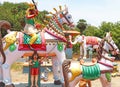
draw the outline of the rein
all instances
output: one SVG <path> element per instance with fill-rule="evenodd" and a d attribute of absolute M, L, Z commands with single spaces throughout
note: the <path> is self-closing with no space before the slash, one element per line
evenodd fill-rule
<path fill-rule="evenodd" d="M 112 50 L 109 51 L 116 51 L 117 49 L 116 47 L 116 50 L 110 42 L 106 42 L 112 47 Z"/>
<path fill-rule="evenodd" d="M 101 58 L 105 58 L 103 59 L 108 60 L 112 62 L 115 60 L 104 56 L 103 54 L 102 56 L 102 52 L 110 53 L 109 52 L 108 50 L 107 52 L 107 50 L 103 48 L 105 41 L 106 40 L 104 40 L 100 42 L 99 47 L 97 52 L 98 54 L 98 59 L 100 60 Z M 102 62 L 100 61 L 98 61 L 98 63 L 99 63 L 106 66 L 113 68 L 113 66 Z M 110 43 L 106 42 L 109 44 L 110 44 L 110 45 L 114 50 L 114 48 Z"/>
<path fill-rule="evenodd" d="M 69 12 L 65 12 L 67 13 L 65 14 L 62 13 L 63 17 L 66 19 L 70 26 L 71 23 L 70 22 L 65 15 Z"/>
<path fill-rule="evenodd" d="M 108 67 L 113 68 L 113 66 L 99 61 L 97 62 Z"/>

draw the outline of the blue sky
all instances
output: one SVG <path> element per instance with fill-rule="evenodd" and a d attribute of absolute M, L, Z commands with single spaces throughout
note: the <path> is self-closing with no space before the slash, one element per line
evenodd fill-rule
<path fill-rule="evenodd" d="M 67 5 L 70 13 L 71 13 L 72 16 L 75 23 L 78 22 L 79 19 L 84 19 L 88 22 L 87 23 L 95 26 L 99 26 L 103 21 L 110 22 L 115 22 L 120 21 L 120 0 L 33 0 L 38 3 L 38 7 L 39 11 L 45 10 L 49 11 L 54 12 L 53 10 L 54 6 L 56 8 L 58 8 L 59 5 L 62 5 L 64 8 L 64 5 Z M 2 3 L 5 1 L 14 2 L 12 3 L 27 2 L 32 2 L 32 0 L 0 0 L 1 4 Z"/>

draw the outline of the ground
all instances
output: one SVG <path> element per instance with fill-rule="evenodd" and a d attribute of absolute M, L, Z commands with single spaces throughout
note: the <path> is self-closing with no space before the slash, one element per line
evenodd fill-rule
<path fill-rule="evenodd" d="M 27 74 L 23 74 L 22 68 L 21 70 L 15 70 L 11 69 L 11 74 L 13 83 L 18 85 L 15 86 L 18 87 L 23 87 L 27 86 L 28 78 L 28 74 L 26 73 Z M 61 86 L 56 86 L 48 83 L 53 83 L 53 74 L 51 73 L 49 73 L 48 77 L 49 75 L 49 81 L 45 81 L 41 80 L 42 86 L 40 87 L 63 87 Z M 120 76 L 119 75 L 115 77 L 112 77 L 112 87 L 120 87 L 120 82 L 119 84 L 120 80 Z M 92 87 L 102 87 L 100 82 L 98 78 L 97 80 L 92 81 Z M 120 61 L 115 61 L 118 65 L 118 69 L 120 72 Z M 45 85 L 48 84 L 50 85 Z"/>
<path fill-rule="evenodd" d="M 16 84 L 20 84 L 15 87 L 21 87 L 23 86 L 21 85 L 25 85 L 22 87 L 28 86 L 27 85 L 28 78 L 28 74 L 23 74 L 21 70 L 20 72 L 16 71 L 18 72 L 12 72 L 12 81 Z M 112 77 L 112 87 L 120 87 L 120 77 L 118 76 L 114 77 Z M 100 82 L 98 78 L 97 80 L 92 81 L 92 87 L 102 87 Z M 45 81 L 41 81 L 42 84 L 44 84 L 47 83 L 45 84 L 52 83 L 53 83 L 53 79 L 50 77 L 53 77 L 51 72 L 49 75 L 49 81 L 43 82 Z M 48 85 L 50 86 L 42 86 L 45 87 L 54 87 L 52 86 Z M 62 87 L 60 86 L 54 86 L 57 87 Z M 16 77 L 17 77 L 17 78 L 16 79 Z M 20 85 L 20 86 L 19 86 L 19 85 Z"/>

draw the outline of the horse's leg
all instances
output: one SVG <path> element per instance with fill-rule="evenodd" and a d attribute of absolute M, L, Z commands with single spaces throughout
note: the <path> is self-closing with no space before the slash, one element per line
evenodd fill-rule
<path fill-rule="evenodd" d="M 59 66 L 58 68 L 59 64 L 58 61 L 56 57 L 52 57 L 52 62 L 53 74 L 54 80 L 54 84 L 58 85 L 62 83 L 60 83 L 59 72 Z"/>
<path fill-rule="evenodd" d="M 83 45 L 84 49 L 83 47 L 84 51 L 83 59 L 86 59 L 87 51 L 86 41 L 84 41 Z"/>
<path fill-rule="evenodd" d="M 108 82 L 106 78 L 105 74 L 101 74 L 100 79 L 102 86 L 103 87 L 111 87 L 111 82 Z"/>
<path fill-rule="evenodd" d="M 0 62 L 0 86 L 2 87 L 6 86 L 5 85 L 3 81 L 3 77 L 2 66 L 2 62 Z"/>
<path fill-rule="evenodd" d="M 2 82 L 3 78 L 2 67 L 2 63 L 0 59 L 0 82 Z"/>
<path fill-rule="evenodd" d="M 64 83 L 64 79 L 62 69 L 62 64 L 65 59 L 66 59 L 65 52 L 64 50 L 60 52 L 57 50 L 56 49 L 56 54 L 57 58 L 55 59 L 54 57 L 53 62 L 53 66 L 54 78 L 55 80 L 59 80 L 63 83 Z M 57 67 L 56 68 L 56 66 L 57 66 Z"/>
<path fill-rule="evenodd" d="M 3 72 L 2 74 L 2 68 L 0 64 L 0 82 L 2 82 L 3 78 L 3 74 L 2 76 Z"/>
<path fill-rule="evenodd" d="M 62 52 L 58 52 L 57 56 L 59 64 L 60 75 L 60 79 L 63 84 L 64 82 L 64 78 L 63 73 L 62 64 L 66 58 L 65 51 L 63 50 Z"/>
<path fill-rule="evenodd" d="M 7 63 L 5 63 L 2 65 L 3 73 L 3 82 L 5 83 L 6 87 L 14 87 L 14 85 L 12 83 L 10 72 L 10 67 L 11 65 Z"/>
<path fill-rule="evenodd" d="M 80 58 L 79 58 L 80 60 L 83 56 L 83 45 L 81 45 L 80 48 Z"/>

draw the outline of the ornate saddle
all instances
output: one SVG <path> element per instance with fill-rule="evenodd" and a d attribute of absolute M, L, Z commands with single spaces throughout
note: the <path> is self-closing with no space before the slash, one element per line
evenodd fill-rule
<path fill-rule="evenodd" d="M 84 80 L 85 79 L 91 80 L 95 80 L 95 79 L 99 78 L 101 73 L 100 72 L 100 68 L 98 64 L 96 63 L 95 65 L 89 66 L 82 65 L 82 69 L 83 71 L 82 72 Z"/>
<path fill-rule="evenodd" d="M 99 68 L 99 65 L 98 66 L 97 59 L 96 58 L 92 58 L 92 60 L 87 60 L 87 59 L 86 60 L 83 60 L 83 59 L 80 60 L 80 63 L 82 65 L 82 74 L 83 74 L 83 77 L 84 79 L 93 80 L 96 79 L 100 77 L 100 68 Z M 89 58 L 88 58 L 89 59 Z"/>
<path fill-rule="evenodd" d="M 86 44 L 97 45 L 98 45 L 98 41 L 97 37 L 89 36 L 87 36 L 86 39 Z"/>
<path fill-rule="evenodd" d="M 35 44 L 30 45 L 34 50 L 46 50 L 45 40 L 44 35 L 44 34 L 45 33 L 41 32 L 37 34 L 38 37 L 34 43 Z M 19 46 L 18 50 L 30 50 L 29 46 L 29 43 L 31 36 L 30 36 L 26 34 L 24 34 L 20 32 L 19 35 Z"/>

